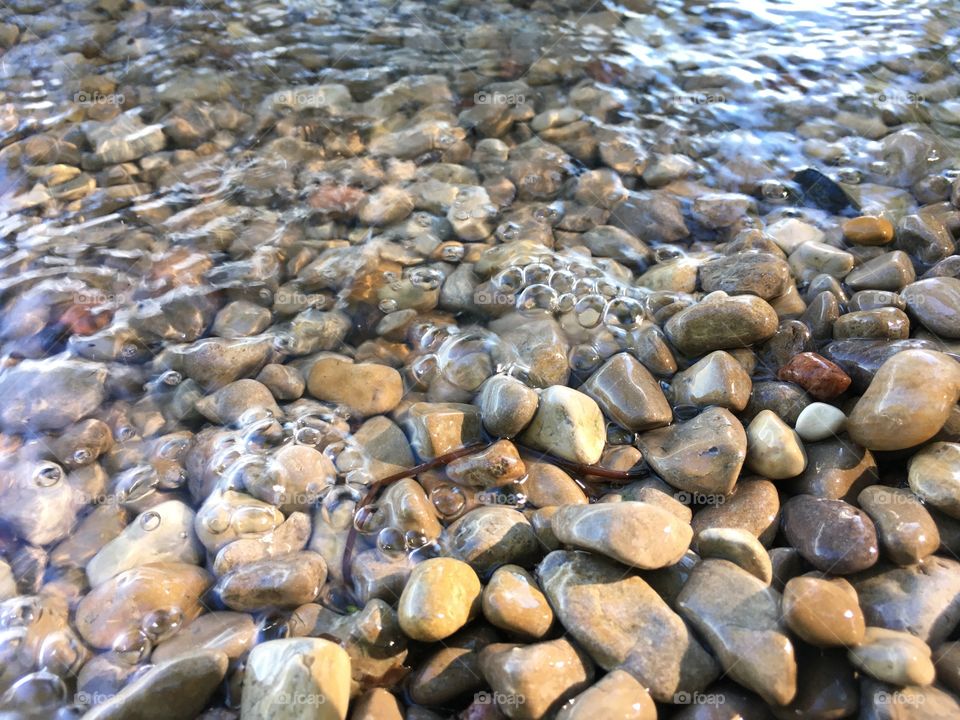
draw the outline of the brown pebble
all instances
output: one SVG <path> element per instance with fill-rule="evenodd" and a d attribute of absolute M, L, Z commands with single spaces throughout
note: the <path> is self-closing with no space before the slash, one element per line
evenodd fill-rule
<path fill-rule="evenodd" d="M 885 218 L 872 216 L 862 216 L 845 221 L 842 227 L 844 237 L 848 242 L 858 245 L 878 246 L 890 244 L 894 238 L 894 228 L 891 222 Z"/>
<path fill-rule="evenodd" d="M 851 385 L 851 378 L 837 365 L 818 354 L 811 352 L 804 352 L 794 355 L 778 372 L 778 379 L 797 384 L 818 400 L 830 400 L 843 393 Z"/>

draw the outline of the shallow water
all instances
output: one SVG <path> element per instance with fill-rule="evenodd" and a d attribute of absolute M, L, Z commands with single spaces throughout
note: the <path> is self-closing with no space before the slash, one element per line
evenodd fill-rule
<path fill-rule="evenodd" d="M 614 352 L 637 348 L 637 333 L 669 305 L 673 312 L 696 301 L 702 288 L 637 283 L 649 265 L 704 256 L 742 232 L 796 217 L 823 229 L 827 242 L 840 243 L 840 220 L 865 213 L 897 221 L 924 208 L 956 236 L 956 179 L 960 171 L 960 8 L 953 2 L 554 2 L 313 2 L 46 2 L 15 0 L 0 11 L 0 353 L 5 406 L 0 412 L 0 555 L 13 570 L 0 607 L 0 694 L 15 717 L 72 717 L 112 696 L 146 664 L 155 645 L 176 635 L 191 611 L 175 599 L 100 645 L 72 630 L 98 539 L 78 535 L 79 524 L 104 507 L 103 542 L 128 525 L 151 534 L 166 520 L 151 508 L 179 499 L 199 514 L 178 519 L 192 561 L 213 571 L 222 533 L 255 540 L 298 511 L 330 531 L 309 545 L 330 560 L 385 461 L 353 436 L 363 420 L 342 401 L 315 402 L 301 387 L 251 408 L 248 395 L 197 411 L 200 398 L 271 363 L 306 373 L 318 352 L 333 351 L 399 368 L 413 400 L 468 402 L 489 374 L 508 373 L 536 387 L 554 384 L 556 368 L 538 366 L 524 340 L 522 323 L 559 318 L 560 381 L 576 386 Z M 455 484 L 423 474 L 419 481 L 445 525 L 479 503 L 531 510 L 522 480 L 478 500 Z M 418 558 L 440 553 L 435 539 L 380 518 L 372 529 L 359 522 L 359 547 Z M 623 227 L 649 245 L 651 256 L 585 250 L 579 236 L 599 225 Z M 297 498 L 289 498 L 282 451 L 299 446 L 316 450 Z M 713 223 L 695 201 L 711 193 L 741 193 L 754 201 Z M 290 607 L 252 610 L 261 639 L 293 633 Z M 463 292 L 448 278 L 497 242 L 507 248 L 502 257 L 486 255 L 487 271 Z M 233 718 L 243 664 L 236 662 L 208 705 Z M 342 613 L 358 600 L 336 569 L 317 596 Z M 76 679 L 94 656 L 122 681 Z M 245 489 L 264 502 L 217 505 L 210 496 Z M 611 424 L 608 444 L 630 444 L 633 434 Z M 490 193 L 474 203 L 458 188 L 482 183 Z M 579 178 L 602 166 L 617 170 L 587 187 Z M 490 323 L 516 307 L 520 329 Z M 537 136 L 553 145 L 509 153 Z M 955 355 L 958 342 L 922 336 Z M 753 379 L 774 378 L 763 357 Z M 541 114 L 562 108 L 573 114 L 553 120 Z M 402 198 L 377 192 L 382 187 L 406 189 Z M 943 258 L 920 261 L 918 276 Z"/>

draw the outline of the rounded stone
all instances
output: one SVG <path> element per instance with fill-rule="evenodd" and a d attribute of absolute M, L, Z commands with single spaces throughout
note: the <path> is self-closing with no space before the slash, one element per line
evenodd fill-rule
<path fill-rule="evenodd" d="M 844 501 L 819 498 L 807 495 L 798 495 L 784 503 L 782 514 L 782 524 L 784 532 L 790 544 L 797 548 L 806 560 L 823 572 L 841 575 L 853 573 L 869 568 L 877 562 L 879 555 L 878 541 L 875 526 L 866 514 Z"/>
<path fill-rule="evenodd" d="M 482 606 L 484 616 L 493 625 L 519 637 L 537 639 L 544 637 L 551 628 L 554 618 L 553 612 L 545 596 L 539 589 L 532 575 L 522 568 L 514 565 L 506 565 L 499 568 L 494 572 L 483 591 Z"/>
<path fill-rule="evenodd" d="M 819 647 L 854 646 L 862 642 L 865 630 L 865 620 L 859 605 L 857 593 L 853 586 L 844 578 L 831 578 L 815 572 L 790 579 L 784 587 L 782 600 L 784 617 L 789 628 L 806 642 Z"/>
<path fill-rule="evenodd" d="M 906 632 L 877 627 L 868 627 L 861 644 L 849 650 L 848 655 L 850 661 L 855 667 L 879 680 L 899 686 L 932 684 L 936 676 L 929 646 L 922 640 Z"/>
<path fill-rule="evenodd" d="M 879 536 L 882 550 L 888 559 L 899 565 L 912 565 L 937 551 L 940 544 L 940 536 L 936 523 L 919 499 L 909 490 L 875 485 L 863 489 L 858 496 L 858 505 L 874 520 Z"/>
<path fill-rule="evenodd" d="M 481 410 L 484 428 L 494 437 L 510 438 L 520 433 L 532 420 L 537 409 L 539 399 L 535 391 L 516 378 L 505 375 L 495 375 L 484 382 L 476 402 Z"/>
<path fill-rule="evenodd" d="M 845 239 L 852 244 L 868 246 L 880 246 L 890 244 L 894 239 L 894 225 L 886 218 L 875 216 L 861 216 L 845 221 L 842 227 L 842 231 Z"/>
<path fill-rule="evenodd" d="M 928 330 L 938 336 L 953 339 L 960 339 L 960 278 L 952 277 L 934 277 L 917 281 L 906 286 L 900 294 L 910 313 L 919 319 Z"/>
<path fill-rule="evenodd" d="M 802 440 L 809 442 L 817 442 L 831 437 L 835 437 L 845 429 L 847 418 L 843 411 L 836 407 L 825 403 L 817 402 L 809 405 L 802 411 L 796 421 L 795 430 Z"/>
<path fill-rule="evenodd" d="M 307 377 L 307 388 L 311 395 L 320 400 L 342 404 L 362 418 L 387 413 L 398 405 L 403 395 L 403 381 L 398 371 L 388 366 L 372 363 L 355 363 L 343 356 L 329 355 L 316 361 L 311 368 Z"/>
<path fill-rule="evenodd" d="M 739 566 L 765 583 L 770 584 L 773 579 L 773 570 L 770 557 L 766 550 L 753 534 L 746 530 L 738 528 L 708 528 L 697 535 L 697 550 L 701 558 L 718 558 L 728 560 Z"/>
<path fill-rule="evenodd" d="M 770 410 L 764 410 L 757 415 L 747 428 L 747 466 L 754 472 L 762 476 L 775 480 L 794 477 L 803 472 L 807 462 L 803 444 L 796 432 L 785 423 Z"/>
<path fill-rule="evenodd" d="M 925 502 L 952 517 L 960 519 L 960 443 L 935 442 L 922 449 L 913 456 L 908 465 L 908 482 L 913 492 Z"/>
<path fill-rule="evenodd" d="M 415 566 L 400 598 L 398 609 L 400 627 L 409 638 L 425 642 L 435 642 L 451 636 L 475 616 L 480 606 L 482 586 L 476 573 L 467 563 L 451 558 L 438 557 L 429 559 Z"/>

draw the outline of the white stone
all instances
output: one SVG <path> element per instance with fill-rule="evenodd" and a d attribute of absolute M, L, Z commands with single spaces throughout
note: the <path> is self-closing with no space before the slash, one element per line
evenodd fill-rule
<path fill-rule="evenodd" d="M 806 242 L 821 242 L 825 236 L 823 232 L 814 226 L 794 218 L 788 218 L 776 222 L 766 228 L 766 232 L 783 251 L 788 255 Z"/>
<path fill-rule="evenodd" d="M 772 411 L 764 410 L 757 415 L 747 428 L 747 453 L 746 464 L 754 472 L 766 478 L 773 480 L 790 478 L 799 475 L 806 467 L 807 459 L 802 442 L 796 432 Z"/>
<path fill-rule="evenodd" d="M 842 432 L 846 425 L 847 417 L 839 408 L 826 403 L 814 402 L 803 409 L 797 419 L 795 426 L 796 433 L 805 441 L 814 442 L 835 436 Z"/>
<path fill-rule="evenodd" d="M 530 424 L 521 436 L 522 442 L 534 448 L 577 463 L 594 464 L 598 462 L 603 452 L 606 436 L 604 416 L 596 402 L 585 394 L 566 386 L 554 385 L 541 392 L 539 407 Z"/>

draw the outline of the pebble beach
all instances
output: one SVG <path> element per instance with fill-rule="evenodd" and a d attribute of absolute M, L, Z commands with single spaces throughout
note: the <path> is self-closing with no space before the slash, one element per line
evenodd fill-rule
<path fill-rule="evenodd" d="M 0 5 L 0 720 L 946 720 L 960 717 L 960 10 L 949 0 L 780 2 L 412 0 L 8 0 Z"/>

